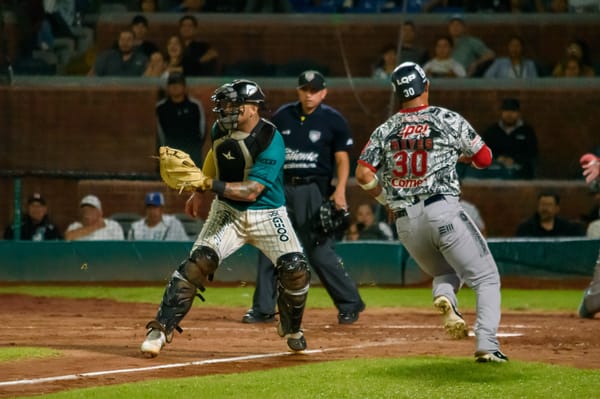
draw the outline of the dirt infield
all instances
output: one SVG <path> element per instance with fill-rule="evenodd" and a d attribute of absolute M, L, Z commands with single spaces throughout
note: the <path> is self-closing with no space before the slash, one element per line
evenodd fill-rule
<path fill-rule="evenodd" d="M 205 306 L 194 308 L 182 324 L 184 330 L 156 359 L 145 359 L 137 350 L 144 337 L 144 325 L 155 313 L 156 305 L 134 304 L 120 304 L 109 300 L 38 298 L 16 295 L 0 295 L 0 346 L 42 346 L 58 349 L 65 354 L 61 357 L 18 361 L 3 363 L 0 368 L 0 398 L 48 393 L 74 388 L 115 384 L 159 378 L 178 377 L 237 372 L 281 367 L 346 358 L 385 356 L 398 357 L 419 355 L 472 356 L 475 344 L 473 336 L 461 341 L 450 340 L 442 329 L 439 316 L 434 311 L 388 308 L 366 310 L 354 326 L 338 326 L 335 309 L 307 309 L 304 326 L 310 352 L 303 355 L 289 355 L 285 342 L 276 335 L 274 324 L 260 325 L 246 325 L 239 322 L 245 309 L 217 308 Z M 510 335 L 499 338 L 503 349 L 512 360 L 536 361 L 586 368 L 600 368 L 600 340 L 598 336 L 600 320 L 579 320 L 574 313 L 512 313 L 503 314 L 499 333 Z M 465 317 L 471 326 L 474 321 L 474 313 L 465 312 Z M 178 364 L 160 369 L 156 366 Z"/>

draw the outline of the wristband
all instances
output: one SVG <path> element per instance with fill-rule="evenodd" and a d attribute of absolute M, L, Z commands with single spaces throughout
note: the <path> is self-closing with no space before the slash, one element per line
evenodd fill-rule
<path fill-rule="evenodd" d="M 380 194 L 375 197 L 375 200 L 382 205 L 387 205 L 387 203 L 386 198 L 387 194 L 384 188 L 382 187 Z"/>
<path fill-rule="evenodd" d="M 379 181 L 377 175 L 374 175 L 374 179 L 369 182 L 365 184 L 359 184 L 359 185 L 363 190 L 368 191 L 373 189 L 378 186 Z"/>
<path fill-rule="evenodd" d="M 212 191 L 219 195 L 220 196 L 224 196 L 225 189 L 226 185 L 226 182 L 218 180 L 213 180 L 212 187 Z"/>

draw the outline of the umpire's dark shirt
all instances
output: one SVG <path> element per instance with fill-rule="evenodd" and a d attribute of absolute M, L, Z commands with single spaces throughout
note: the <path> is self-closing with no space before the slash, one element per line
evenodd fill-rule
<path fill-rule="evenodd" d="M 555 218 L 554 228 L 551 230 L 545 230 L 541 225 L 539 216 L 536 212 L 534 216 L 520 224 L 517 229 L 516 236 L 519 237 L 550 237 L 573 236 L 585 236 L 585 231 L 582 225 L 559 217 Z"/>
<path fill-rule="evenodd" d="M 322 103 L 309 115 L 303 114 L 300 102 L 285 104 L 276 111 L 271 120 L 275 124 L 282 135 L 286 146 L 286 159 L 284 167 L 284 174 L 291 176 L 325 176 L 332 179 L 334 171 L 335 160 L 334 153 L 340 151 L 349 151 L 353 143 L 349 126 L 345 118 L 335 109 Z"/>
<path fill-rule="evenodd" d="M 156 113 L 158 120 L 158 145 L 164 145 L 182 150 L 190 154 L 190 155 L 198 167 L 202 167 L 202 147 L 204 142 L 205 122 L 204 111 L 202 105 L 198 100 L 187 96 L 182 103 L 176 103 L 168 98 L 159 101 L 156 106 Z"/>

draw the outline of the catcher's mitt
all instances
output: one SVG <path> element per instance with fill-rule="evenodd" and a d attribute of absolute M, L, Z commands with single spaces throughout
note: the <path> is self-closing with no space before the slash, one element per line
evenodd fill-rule
<path fill-rule="evenodd" d="M 160 146 L 159 151 L 160 175 L 164 182 L 170 187 L 177 190 L 181 193 L 183 191 L 194 191 L 198 189 L 204 191 L 211 188 L 212 183 L 210 178 L 205 175 L 195 164 L 189 155 L 183 151 L 165 146 Z"/>

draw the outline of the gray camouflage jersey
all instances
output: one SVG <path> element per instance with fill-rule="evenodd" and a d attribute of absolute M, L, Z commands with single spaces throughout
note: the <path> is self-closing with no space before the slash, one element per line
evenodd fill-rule
<path fill-rule="evenodd" d="M 362 151 L 358 162 L 374 171 L 380 170 L 380 180 L 387 193 L 386 201 L 392 210 L 402 209 L 434 194 L 443 194 L 453 196 L 460 196 L 460 186 L 456 166 L 459 155 L 473 156 L 483 147 L 484 142 L 467 121 L 456 112 L 438 106 L 423 106 L 415 108 L 401 110 L 375 129 Z"/>

